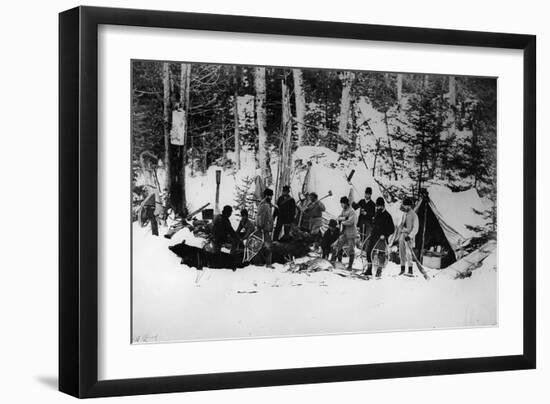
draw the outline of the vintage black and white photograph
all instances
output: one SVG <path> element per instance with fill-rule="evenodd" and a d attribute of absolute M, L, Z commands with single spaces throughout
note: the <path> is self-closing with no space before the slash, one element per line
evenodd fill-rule
<path fill-rule="evenodd" d="M 132 303 L 132 343 L 146 343 L 448 329 L 498 326 L 497 207 L 497 78 L 408 72 L 355 71 L 276 66 L 255 66 L 155 60 L 131 60 L 131 129 Z"/>

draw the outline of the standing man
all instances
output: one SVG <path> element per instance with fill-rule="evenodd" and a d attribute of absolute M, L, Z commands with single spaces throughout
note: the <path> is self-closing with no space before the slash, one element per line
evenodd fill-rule
<path fill-rule="evenodd" d="M 304 210 L 304 214 L 308 217 L 309 221 L 309 233 L 316 236 L 320 236 L 320 233 L 322 225 L 322 213 L 326 210 L 325 206 L 322 202 L 318 200 L 318 195 L 314 192 L 312 192 L 308 195 L 309 199 L 309 203 Z"/>
<path fill-rule="evenodd" d="M 294 199 L 290 195 L 290 187 L 286 184 L 282 189 L 282 195 L 278 198 L 277 203 L 277 209 L 274 216 L 278 217 L 277 218 L 277 224 L 273 236 L 274 240 L 278 240 L 280 235 L 281 229 L 283 230 L 283 235 L 288 236 L 290 232 L 290 228 L 295 216 L 296 210 L 296 204 Z"/>
<path fill-rule="evenodd" d="M 398 230 L 399 249 L 401 269 L 399 275 L 404 275 L 406 265 L 408 265 L 408 276 L 413 274 L 412 252 L 411 251 L 415 244 L 415 237 L 418 231 L 418 217 L 413 208 L 413 204 L 411 198 L 404 198 L 401 209 L 404 212 Z"/>
<path fill-rule="evenodd" d="M 395 229 L 392 217 L 385 209 L 385 200 L 380 196 L 376 201 L 376 212 L 370 239 L 367 244 L 367 250 L 366 250 L 368 265 L 365 275 L 372 276 L 372 268 L 371 255 L 375 245 L 379 240 L 383 240 L 388 244 L 390 236 L 394 233 Z M 376 269 L 376 277 L 378 278 L 381 276 L 382 268 L 378 267 Z"/>
<path fill-rule="evenodd" d="M 268 188 L 263 191 L 264 197 L 258 207 L 256 218 L 256 225 L 257 229 L 261 230 L 263 234 L 265 254 L 264 255 L 266 267 L 273 268 L 271 261 L 272 257 L 272 241 L 273 221 L 272 206 L 271 202 L 273 195 L 273 191 Z"/>
<path fill-rule="evenodd" d="M 222 245 L 229 242 L 231 243 L 231 251 L 233 252 L 238 242 L 237 236 L 229 220 L 232 213 L 232 207 L 227 205 L 223 207 L 222 213 L 218 215 L 214 218 L 212 226 L 213 246 L 213 253 L 220 253 Z"/>
<path fill-rule="evenodd" d="M 353 270 L 355 241 L 358 235 L 356 225 L 356 216 L 355 212 L 350 206 L 348 197 L 344 196 L 340 200 L 342 211 L 337 220 L 342 226 L 342 232 L 335 244 L 332 260 L 334 263 L 336 255 L 338 257 L 338 261 L 342 261 L 342 249 L 347 246 L 349 259 L 347 270 Z"/>
<path fill-rule="evenodd" d="M 352 208 L 356 210 L 359 209 L 359 216 L 357 224 L 360 236 L 362 242 L 367 239 L 370 235 L 372 231 L 374 218 L 376 212 L 375 203 L 371 200 L 372 194 L 372 188 L 368 186 L 365 190 L 364 198 L 357 203 L 352 203 Z"/>
<path fill-rule="evenodd" d="M 150 222 L 151 226 L 152 234 L 158 237 L 158 227 L 157 216 L 160 215 L 159 210 L 162 211 L 161 207 L 162 208 L 159 195 L 155 187 L 148 185 L 146 186 L 147 194 L 142 204 L 142 208 L 145 210 L 145 215 L 146 219 Z"/>

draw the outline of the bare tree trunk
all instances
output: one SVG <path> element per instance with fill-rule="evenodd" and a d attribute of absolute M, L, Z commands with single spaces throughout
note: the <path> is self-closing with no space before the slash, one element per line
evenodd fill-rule
<path fill-rule="evenodd" d="M 171 191 L 171 172 L 170 149 L 170 120 L 171 116 L 170 103 L 170 74 L 169 63 L 163 63 L 163 100 L 164 140 L 164 145 L 165 159 L 164 159 L 166 174 L 166 186 L 170 194 Z"/>
<path fill-rule="evenodd" d="M 266 140 L 267 142 L 266 125 L 266 111 L 265 107 L 266 99 L 266 72 L 264 67 L 256 67 L 254 70 L 254 82 L 256 95 L 255 98 L 256 120 L 258 131 L 258 157 L 261 175 L 264 180 L 268 179 L 267 147 Z"/>
<path fill-rule="evenodd" d="M 402 92 L 403 79 L 403 75 L 402 73 L 398 73 L 397 76 L 397 100 L 398 106 L 401 106 Z"/>
<path fill-rule="evenodd" d="M 347 128 L 350 115 L 351 95 L 351 87 L 355 76 L 353 72 L 343 72 L 340 76 L 342 83 L 342 91 L 340 107 L 340 112 L 338 133 L 340 138 L 347 141 L 350 139 L 347 132 Z"/>
<path fill-rule="evenodd" d="M 456 80 L 455 76 L 449 76 L 449 102 L 452 107 L 456 107 Z"/>
<path fill-rule="evenodd" d="M 380 141 L 378 138 L 376 141 L 376 147 L 374 159 L 372 170 L 372 175 L 374 179 L 375 176 L 375 171 L 376 167 L 377 159 L 379 152 L 380 145 Z"/>
<path fill-rule="evenodd" d="M 180 174 L 181 180 L 181 185 L 182 199 L 181 203 L 182 213 L 184 212 L 187 206 L 186 193 L 186 176 L 187 154 L 187 146 L 188 124 L 189 107 L 190 85 L 191 64 L 181 64 L 180 87 L 180 101 L 182 108 L 185 112 L 185 117 L 184 136 L 183 145 L 181 149 L 181 170 Z"/>
<path fill-rule="evenodd" d="M 384 119 L 386 130 L 387 137 L 388 141 L 389 152 L 392 165 L 392 169 L 394 174 L 394 177 L 396 181 L 398 180 L 393 152 L 392 144 L 391 143 L 391 139 L 388 122 L 387 116 L 387 112 L 385 110 L 384 112 Z"/>
<path fill-rule="evenodd" d="M 279 195 L 283 186 L 290 184 L 291 149 L 292 147 L 291 141 L 292 129 L 289 88 L 283 79 L 281 83 L 282 87 L 282 145 L 281 150 L 279 176 L 279 180 L 277 184 L 277 191 L 276 195 Z"/>
<path fill-rule="evenodd" d="M 427 74 L 425 74 L 423 78 L 423 88 L 428 88 L 429 84 L 429 75 Z"/>
<path fill-rule="evenodd" d="M 297 131 L 297 140 L 298 146 L 302 146 L 304 142 L 305 132 L 305 125 L 304 127 L 306 110 L 304 90 L 303 87 L 303 77 L 301 69 L 293 69 L 294 90 L 295 96 L 296 109 Z"/>
<path fill-rule="evenodd" d="M 241 168 L 240 153 L 241 148 L 240 141 L 239 120 L 238 111 L 238 66 L 235 66 L 234 89 L 234 127 L 235 155 L 236 169 L 238 170 Z"/>
<path fill-rule="evenodd" d="M 451 123 L 449 131 L 453 135 L 456 131 L 456 103 L 457 99 L 456 94 L 456 81 L 455 76 L 449 76 L 449 102 L 451 106 Z"/>
<path fill-rule="evenodd" d="M 422 131 L 421 136 L 421 140 L 420 161 L 419 173 L 418 182 L 418 195 L 421 195 L 422 184 L 423 178 L 423 172 L 425 156 L 424 150 L 425 146 L 425 135 L 424 131 Z"/>

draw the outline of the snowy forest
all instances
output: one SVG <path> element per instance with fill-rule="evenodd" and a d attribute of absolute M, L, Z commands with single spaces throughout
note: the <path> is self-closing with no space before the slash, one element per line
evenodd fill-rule
<path fill-rule="evenodd" d="M 268 186 L 278 195 L 282 186 L 291 182 L 294 169 L 292 155 L 299 147 L 312 146 L 337 153 L 336 165 L 351 167 L 363 166 L 369 172 L 389 203 L 408 195 L 416 200 L 421 189 L 431 184 L 443 184 L 454 191 L 475 188 L 481 196 L 496 201 L 496 78 L 359 71 L 350 71 L 147 61 L 132 61 L 132 112 L 133 168 L 135 180 L 146 166 L 159 165 L 164 167 L 168 204 L 179 212 L 191 202 L 186 178 L 205 174 L 212 165 L 237 173 L 243 166 L 243 160 L 251 159 Z M 173 139 L 175 124 L 184 138 Z M 236 187 L 247 187 L 246 177 Z M 174 115 L 179 121 L 173 124 Z"/>

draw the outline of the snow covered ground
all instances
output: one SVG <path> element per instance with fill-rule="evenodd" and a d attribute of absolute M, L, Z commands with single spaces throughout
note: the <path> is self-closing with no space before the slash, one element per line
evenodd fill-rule
<path fill-rule="evenodd" d="M 148 227 L 143 228 L 134 223 L 133 237 L 133 342 L 138 343 L 193 340 L 331 334 L 460 327 L 493 326 L 497 325 L 497 284 L 496 257 L 494 253 L 485 260 L 482 267 L 474 271 L 472 277 L 461 280 L 452 280 L 436 276 L 427 282 L 422 278 L 395 277 L 400 268 L 392 262 L 388 265 L 381 280 L 365 280 L 342 277 L 332 272 L 289 273 L 284 265 L 275 265 L 274 269 L 252 266 L 236 271 L 206 268 L 201 271 L 180 264 L 180 259 L 167 248 L 185 238 L 189 244 L 197 245 L 198 241 L 185 229 L 176 234 L 172 240 L 152 236 Z"/>

